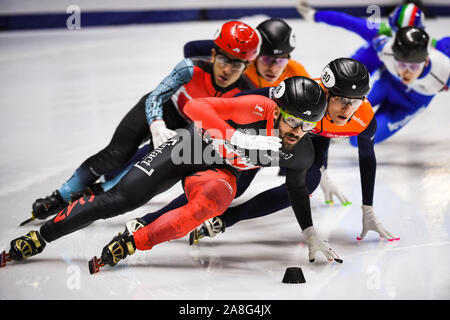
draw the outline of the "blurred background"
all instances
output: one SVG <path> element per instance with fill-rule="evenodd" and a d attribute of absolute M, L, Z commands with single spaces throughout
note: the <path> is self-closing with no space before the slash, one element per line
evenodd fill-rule
<path fill-rule="evenodd" d="M 244 1 L 238 0 L 217 1 L 203 0 L 175 0 L 165 1 L 131 0 L 127 1 L 117 0 L 39 0 L 1 0 L 0 5 L 0 30 L 36 29 L 41 28 L 64 28 L 68 18 L 78 6 L 82 14 L 81 27 L 116 25 L 151 23 L 196 21 L 238 19 L 244 16 L 263 14 L 268 16 L 288 19 L 300 17 L 295 8 L 295 0 L 248 0 Z M 368 16 L 367 7 L 374 4 L 374 1 L 354 0 L 343 0 L 339 1 L 327 0 L 309 1 L 312 6 L 322 10 L 339 10 L 357 16 Z M 446 0 L 424 0 L 422 1 L 409 1 L 417 4 L 424 12 L 427 18 L 438 16 L 450 16 L 450 2 Z M 379 0 L 375 3 L 380 7 L 382 16 L 388 15 L 394 7 L 405 2 L 397 0 Z"/>

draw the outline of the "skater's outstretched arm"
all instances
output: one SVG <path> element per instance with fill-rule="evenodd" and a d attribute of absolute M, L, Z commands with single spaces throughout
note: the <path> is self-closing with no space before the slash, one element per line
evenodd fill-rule
<path fill-rule="evenodd" d="M 194 65 L 191 59 L 185 59 L 180 62 L 168 76 L 161 81 L 157 87 L 151 92 L 146 101 L 145 111 L 152 137 L 152 142 L 155 149 L 159 147 L 163 143 L 175 135 L 176 132 L 166 127 L 165 121 L 163 119 L 163 104 L 168 101 L 173 94 L 185 84 L 192 80 L 194 72 Z"/>
<path fill-rule="evenodd" d="M 373 205 L 373 199 L 375 183 L 376 168 L 377 164 L 376 159 L 374 148 L 374 138 L 377 127 L 376 118 L 374 117 L 370 123 L 367 129 L 361 133 L 358 137 L 358 147 L 359 163 L 361 183 L 362 195 L 362 203 L 365 205 Z"/>
<path fill-rule="evenodd" d="M 157 120 L 163 120 L 163 109 L 162 105 L 184 84 L 190 81 L 192 78 L 194 70 L 194 65 L 191 59 L 185 59 L 178 63 L 171 73 L 161 81 L 148 97 L 146 101 L 146 106 L 145 108 L 147 120 L 149 124 Z"/>
<path fill-rule="evenodd" d="M 321 11 L 316 10 L 309 5 L 306 1 L 298 1 L 297 6 L 297 10 L 301 16 L 305 19 L 309 21 L 319 22 L 323 22 L 330 25 L 339 27 L 344 28 L 357 34 L 361 36 L 364 40 L 369 41 L 379 34 L 379 30 L 380 29 L 368 24 L 366 19 L 352 16 L 343 12 L 323 10 Z"/>

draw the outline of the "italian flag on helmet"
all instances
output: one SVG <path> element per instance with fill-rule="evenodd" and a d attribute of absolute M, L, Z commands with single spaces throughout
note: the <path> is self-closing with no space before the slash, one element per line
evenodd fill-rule
<path fill-rule="evenodd" d="M 392 30 L 396 32 L 400 28 L 410 26 L 415 26 L 420 28 L 424 28 L 424 23 L 423 25 L 425 19 L 424 15 L 422 11 L 419 7 L 412 3 L 407 4 L 396 7 L 389 17 L 389 23 Z"/>

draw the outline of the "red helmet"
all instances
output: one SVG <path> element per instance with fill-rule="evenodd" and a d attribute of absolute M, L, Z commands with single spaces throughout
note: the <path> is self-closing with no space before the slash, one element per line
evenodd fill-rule
<path fill-rule="evenodd" d="M 231 21 L 222 25 L 221 29 L 217 30 L 214 42 L 218 47 L 227 53 L 241 59 L 249 61 L 254 60 L 258 56 L 261 42 L 258 32 L 243 22 L 235 21 Z"/>

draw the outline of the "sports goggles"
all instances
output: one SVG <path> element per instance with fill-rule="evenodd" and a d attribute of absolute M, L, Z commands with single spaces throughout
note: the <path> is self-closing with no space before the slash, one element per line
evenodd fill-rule
<path fill-rule="evenodd" d="M 413 72 L 420 70 L 424 67 L 425 61 L 416 63 L 411 62 L 407 62 L 401 61 L 396 60 L 396 66 L 400 71 L 404 71 L 407 69 L 408 69 Z"/>
<path fill-rule="evenodd" d="M 334 96 L 333 94 L 332 98 L 337 102 L 345 106 L 349 104 L 352 106 L 350 107 L 358 108 L 363 103 L 364 99 L 364 97 L 360 98 L 351 98 L 340 96 Z"/>
<path fill-rule="evenodd" d="M 310 122 L 294 116 L 288 113 L 281 108 L 280 107 L 280 111 L 284 122 L 292 128 L 295 129 L 301 126 L 302 130 L 302 131 L 306 132 L 311 130 L 316 126 L 317 122 Z"/>
<path fill-rule="evenodd" d="M 259 56 L 260 61 L 264 64 L 270 66 L 274 64 L 280 67 L 282 67 L 286 66 L 289 60 L 289 57 L 282 57 L 264 56 Z"/>
<path fill-rule="evenodd" d="M 247 64 L 247 63 L 241 60 L 237 59 L 231 59 L 223 54 L 219 53 L 217 53 L 215 57 L 217 62 L 218 62 L 221 67 L 224 67 L 229 64 L 232 71 L 239 71 L 239 72 L 243 71 Z"/>

